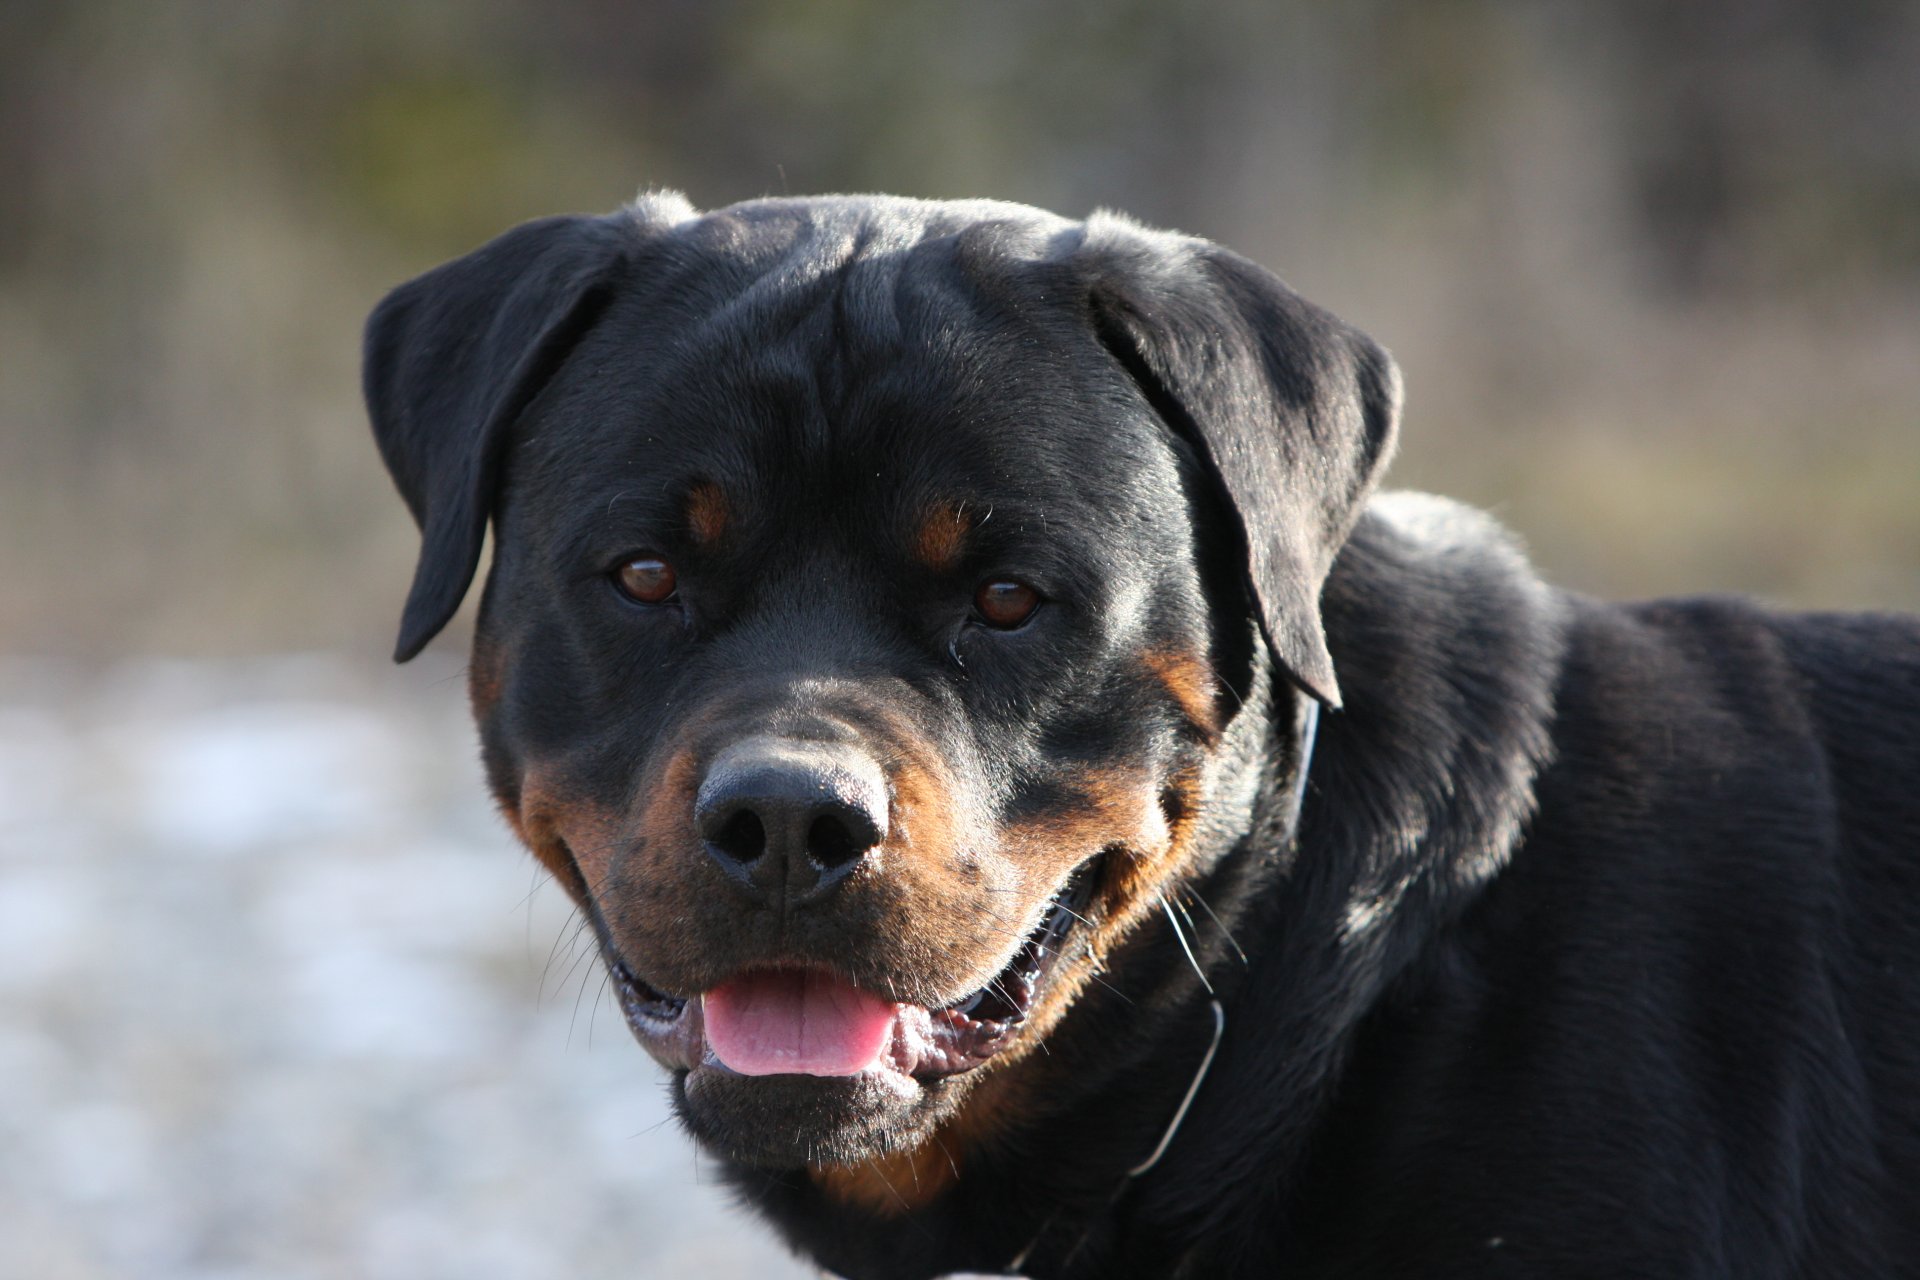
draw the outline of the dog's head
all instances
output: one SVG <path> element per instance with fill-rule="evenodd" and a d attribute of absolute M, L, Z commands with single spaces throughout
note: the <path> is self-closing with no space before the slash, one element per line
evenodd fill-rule
<path fill-rule="evenodd" d="M 1220 794 L 1219 746 L 1268 663 L 1322 703 L 1339 701 L 1317 609 L 1321 583 L 1393 441 L 1399 387 L 1386 354 L 1249 263 L 1211 245 L 1102 216 L 1077 224 L 1014 205 L 847 199 L 757 201 L 700 217 L 678 197 L 654 196 L 612 216 L 533 222 L 394 291 L 368 328 L 365 384 L 377 439 L 425 540 L 397 651 L 407 659 L 442 627 L 470 584 L 489 519 L 496 535 L 470 676 L 491 783 L 511 823 L 592 922 L 635 1035 L 672 1072 L 695 1134 L 735 1160 L 774 1166 L 845 1163 L 920 1144 L 983 1077 L 1008 1070 L 1069 1024 L 1076 999 L 1169 891 L 1228 844 L 1246 800 Z"/>

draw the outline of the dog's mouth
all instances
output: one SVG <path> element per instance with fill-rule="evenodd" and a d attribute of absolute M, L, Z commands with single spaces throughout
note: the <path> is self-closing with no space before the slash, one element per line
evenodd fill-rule
<path fill-rule="evenodd" d="M 876 1071 L 925 1081 L 964 1072 L 984 1064 L 1011 1042 L 1053 974 L 1077 925 L 1085 920 L 1101 858 L 1081 864 L 1051 900 L 1040 921 L 1003 969 L 979 989 L 937 1009 L 894 1000 L 818 969 L 750 969 L 693 999 L 664 994 L 645 983 L 617 956 L 608 961 L 618 999 L 636 1038 L 667 1066 L 684 1069 L 703 1067 L 734 1075 L 854 1076 Z"/>

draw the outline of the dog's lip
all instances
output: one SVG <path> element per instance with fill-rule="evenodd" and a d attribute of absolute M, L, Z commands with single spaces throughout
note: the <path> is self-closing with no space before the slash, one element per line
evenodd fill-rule
<path fill-rule="evenodd" d="M 1101 858 L 1097 856 L 1081 864 L 1053 896 L 1041 920 L 1003 968 L 981 988 L 937 1009 L 896 1001 L 890 1040 L 877 1061 L 881 1069 L 922 1080 L 957 1074 L 983 1065 L 1011 1040 L 1065 950 L 1064 943 L 1090 904 Z M 609 954 L 608 965 L 616 995 L 633 1033 L 669 1068 L 734 1074 L 707 1045 L 701 999 L 669 995 L 647 984 L 617 955 Z"/>

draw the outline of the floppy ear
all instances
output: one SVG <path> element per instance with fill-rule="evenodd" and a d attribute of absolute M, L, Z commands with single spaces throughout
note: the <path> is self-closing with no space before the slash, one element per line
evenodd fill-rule
<path fill-rule="evenodd" d="M 363 387 L 376 441 L 399 490 L 422 531 L 422 549 L 401 624 L 394 660 L 404 662 L 419 652 L 456 611 L 476 570 L 508 429 L 596 318 L 609 295 L 612 277 L 639 236 L 633 212 L 600 217 L 558 217 L 528 223 L 392 291 L 371 314 L 364 337 Z"/>
<path fill-rule="evenodd" d="M 1392 451 L 1399 416 L 1400 378 L 1390 355 L 1369 338 L 1297 296 L 1266 269 L 1207 242 L 1147 230 L 1112 216 L 1095 215 L 1079 250 L 1092 265 L 1094 321 L 1101 340 L 1132 377 L 1158 415 L 1196 448 L 1242 525 L 1251 585 L 1265 635 L 1276 659 L 1298 686 L 1328 707 L 1340 706 L 1340 693 L 1323 631 L 1318 600 L 1331 564 L 1358 517 L 1362 503 Z"/>

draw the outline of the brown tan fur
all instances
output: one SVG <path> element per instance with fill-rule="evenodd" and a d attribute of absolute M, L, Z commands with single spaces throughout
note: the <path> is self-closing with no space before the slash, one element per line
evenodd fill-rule
<path fill-rule="evenodd" d="M 1110 851 L 1086 921 L 1075 929 L 1075 953 L 1062 958 L 1037 1003 L 1028 1013 L 1019 1042 L 1003 1053 L 1010 1063 L 1043 1041 L 1119 941 L 1156 905 L 1160 887 L 1178 875 L 1183 860 L 1160 804 L 1158 780 L 1138 770 L 1092 771 L 1078 779 L 1082 802 L 1007 833 L 1008 846 L 1032 851 L 1024 856 L 1056 862 L 1055 883 L 1080 862 L 1104 850 Z"/>
<path fill-rule="evenodd" d="M 1220 684 L 1205 657 L 1178 650 L 1151 650 L 1142 657 L 1156 680 L 1166 689 L 1189 723 L 1209 739 L 1217 736 L 1220 728 Z"/>
<path fill-rule="evenodd" d="M 714 483 L 703 481 L 691 486 L 686 496 L 684 510 L 688 529 L 695 541 L 703 544 L 715 542 L 724 534 L 731 520 L 731 511 L 724 492 Z"/>
<path fill-rule="evenodd" d="M 939 502 L 929 508 L 916 529 L 911 546 L 912 555 L 930 570 L 945 573 L 956 567 L 965 548 L 966 539 L 973 527 L 973 521 L 962 506 L 948 502 Z"/>
<path fill-rule="evenodd" d="M 1029 886 L 1029 893 L 1042 892 L 1086 858 L 1104 849 L 1113 850 L 1087 924 L 1079 928 L 1085 945 L 1062 959 L 1038 1005 L 1029 1012 L 1018 1041 L 996 1058 L 956 1112 L 924 1143 L 857 1166 L 819 1166 L 811 1170 L 816 1184 L 834 1198 L 882 1216 L 897 1216 L 927 1204 L 957 1180 L 971 1152 L 997 1135 L 1001 1117 L 1020 1112 L 1019 1096 L 1030 1091 L 1034 1050 L 1095 975 L 1110 949 L 1158 904 L 1161 887 L 1178 877 L 1183 865 L 1185 835 L 1203 800 L 1200 771 L 1190 768 L 1157 789 L 1148 775 L 1129 770 L 1089 771 L 1076 780 L 1078 802 L 1001 834 L 1001 847 L 1016 861 L 1029 864 L 1048 879 L 1043 887 Z M 1159 791 L 1171 789 L 1180 795 L 1179 817 L 1170 824 Z"/>
<path fill-rule="evenodd" d="M 517 804 L 502 800 L 502 812 L 523 843 L 582 907 L 589 905 L 589 897 L 605 883 L 609 859 L 621 826 L 617 812 L 570 796 L 553 769 L 536 767 L 523 779 Z"/>
<path fill-rule="evenodd" d="M 846 887 L 881 924 L 869 962 L 879 971 L 937 974 L 950 996 L 991 978 L 1013 937 L 1033 924 L 1024 914 L 1077 866 L 1102 851 L 1111 851 L 1085 923 L 1016 1038 L 971 1084 L 957 1109 L 925 1141 L 856 1166 L 815 1166 L 811 1176 L 828 1196 L 880 1216 L 898 1216 L 928 1203 L 955 1183 L 975 1151 L 994 1141 L 1002 1121 L 1034 1087 L 1035 1050 L 1103 965 L 1105 955 L 1157 905 L 1162 887 L 1182 872 L 1186 832 L 1205 800 L 1202 769 L 1189 765 L 1169 779 L 1131 766 L 1085 770 L 1068 782 L 1070 797 L 1047 814 L 999 831 L 975 831 L 938 751 L 898 723 L 885 732 L 895 822 L 874 866 Z M 575 897 L 621 904 L 607 921 L 628 951 L 668 961 L 710 950 L 713 933 L 697 923 L 727 891 L 693 835 L 691 810 L 701 771 L 701 741 L 719 730 L 715 719 L 689 719 L 637 789 L 637 809 L 624 813 L 578 802 L 564 783 L 564 763 L 529 769 L 517 803 L 501 805 L 524 842 Z M 1202 660 L 1176 653 L 1155 653 L 1145 666 L 1188 721 L 1210 733 L 1215 706 L 1211 672 Z M 842 958 L 793 949 L 764 937 L 746 940 L 722 965 L 818 965 Z"/>
<path fill-rule="evenodd" d="M 481 635 L 476 635 L 467 674 L 469 698 L 477 719 L 483 720 L 498 703 L 504 689 L 505 659 L 499 648 Z"/>
<path fill-rule="evenodd" d="M 620 856 L 582 867 L 589 877 L 605 876 L 607 924 L 624 950 L 675 990 L 694 991 L 743 967 L 826 967 L 893 996 L 925 1004 L 953 998 L 990 978 L 1019 924 L 996 905 L 1030 889 L 1004 859 L 980 857 L 978 835 L 955 823 L 966 811 L 931 747 L 895 736 L 887 743 L 896 820 L 886 842 L 871 854 L 840 891 L 840 915 L 865 921 L 869 943 L 854 956 L 800 919 L 781 923 L 768 914 L 765 928 L 741 929 L 729 882 L 700 845 L 691 820 L 702 752 L 684 738 L 640 784 L 641 806 L 611 838 L 596 832 L 597 839 Z M 923 981 L 911 991 L 889 990 L 900 973 L 920 975 Z"/>

